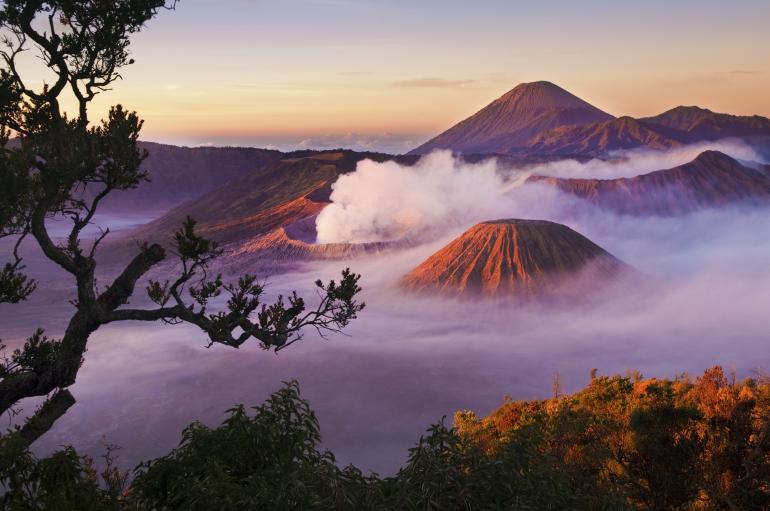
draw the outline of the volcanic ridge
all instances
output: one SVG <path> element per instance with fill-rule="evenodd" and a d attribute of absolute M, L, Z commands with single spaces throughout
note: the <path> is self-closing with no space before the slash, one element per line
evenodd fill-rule
<path fill-rule="evenodd" d="M 749 140 L 770 138 L 770 119 L 760 116 L 738 116 L 716 112 L 695 106 L 678 106 L 656 116 L 636 119 L 626 116 L 616 118 L 550 82 L 540 81 L 520 84 L 476 113 L 408 153 L 415 155 L 426 154 L 437 149 L 447 149 L 459 154 L 478 154 L 603 157 L 615 151 L 642 148 L 662 150 L 698 142 L 735 138 Z"/>

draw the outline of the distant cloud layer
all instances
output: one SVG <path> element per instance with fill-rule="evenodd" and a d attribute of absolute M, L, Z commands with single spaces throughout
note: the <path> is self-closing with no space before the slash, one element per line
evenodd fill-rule
<path fill-rule="evenodd" d="M 399 154 L 407 152 L 417 145 L 423 137 L 408 134 L 382 133 L 367 134 L 359 133 L 342 133 L 336 134 L 318 135 L 292 141 L 287 144 L 280 144 L 275 146 L 281 150 L 310 149 L 333 149 L 342 148 L 363 151 L 384 152 L 390 154 Z"/>
<path fill-rule="evenodd" d="M 649 289 L 620 289 L 606 301 L 589 307 L 517 307 L 489 301 L 463 302 L 407 296 L 393 288 L 399 277 L 449 240 L 381 257 L 313 265 L 303 273 L 272 277 L 266 299 L 295 288 L 304 296 L 313 296 L 312 280 L 334 278 L 346 264 L 361 274 L 367 310 L 341 335 L 322 343 L 312 331 L 304 341 L 275 357 L 250 344 L 237 351 L 219 345 L 207 350 L 201 334 L 191 325 L 115 324 L 96 331 L 74 390 L 78 402 L 35 447 L 41 453 L 68 443 L 99 460 L 102 436 L 123 447 L 119 466 L 128 468 L 149 457 L 165 454 L 178 444 L 181 429 L 195 419 L 212 426 L 224 418 L 223 411 L 235 403 L 258 404 L 284 380 L 298 378 L 321 423 L 324 445 L 336 453 L 342 467 L 349 462 L 390 475 L 406 460 L 408 449 L 430 423 L 463 408 L 485 413 L 500 404 L 505 393 L 517 399 L 549 396 L 553 374 L 558 372 L 566 392 L 583 387 L 593 366 L 603 375 L 637 369 L 647 376 L 671 377 L 686 371 L 694 375 L 715 364 L 734 367 L 742 378 L 758 368 L 770 369 L 767 334 L 770 329 L 770 273 L 766 272 L 770 239 L 757 234 L 770 231 L 768 210 L 750 212 L 723 210 L 676 218 L 587 217 L 568 225 L 659 282 Z M 25 305 L 7 317 L 26 332 L 37 327 L 40 316 L 49 317 L 67 301 L 47 299 L 37 310 Z"/>
<path fill-rule="evenodd" d="M 359 151 L 366 151 L 379 152 L 390 154 L 404 154 L 430 138 L 430 134 L 392 133 L 365 133 L 349 132 L 347 133 L 310 134 L 263 136 L 208 136 L 177 138 L 173 137 L 158 137 L 151 140 L 163 143 L 190 146 L 232 146 L 255 147 L 278 150 L 287 152 L 296 150 L 313 149 L 319 150 L 344 148 Z"/>
<path fill-rule="evenodd" d="M 436 88 L 445 89 L 460 88 L 475 82 L 474 80 L 468 79 L 447 79 L 441 78 L 430 77 L 426 78 L 419 78 L 397 81 L 391 83 L 391 86 L 398 88 Z"/>

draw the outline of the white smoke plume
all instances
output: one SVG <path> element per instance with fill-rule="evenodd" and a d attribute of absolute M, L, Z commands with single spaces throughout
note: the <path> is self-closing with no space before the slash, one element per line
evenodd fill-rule
<path fill-rule="evenodd" d="M 313 280 L 335 278 L 346 265 L 361 275 L 366 311 L 345 331 L 349 336 L 333 336 L 323 342 L 311 331 L 304 341 L 277 356 L 269 356 L 255 344 L 236 351 L 219 345 L 208 349 L 200 331 L 190 325 L 113 323 L 95 333 L 73 392 L 79 401 L 34 447 L 42 455 L 68 444 L 97 459 L 104 452 L 102 438 L 122 446 L 120 466 L 128 468 L 151 457 L 163 455 L 178 444 L 181 430 L 195 419 L 212 426 L 220 423 L 226 410 L 236 403 L 258 404 L 287 379 L 298 378 L 323 427 L 324 445 L 334 451 L 341 466 L 350 463 L 385 474 L 395 473 L 426 426 L 458 410 L 472 409 L 484 415 L 500 404 L 504 394 L 520 400 L 550 396 L 553 373 L 558 373 L 568 393 L 586 385 L 591 367 L 606 375 L 639 369 L 645 376 L 672 377 L 685 372 L 696 374 L 718 363 L 742 376 L 770 368 L 767 340 L 770 329 L 770 274 L 766 270 L 770 252 L 770 210 L 707 210 L 672 218 L 616 216 L 594 210 L 558 217 L 565 197 L 546 187 L 513 185 L 528 172 L 510 175 L 497 162 L 467 166 L 445 154 L 431 156 L 415 168 L 364 163 L 335 188 L 335 203 L 345 202 L 364 222 L 342 210 L 333 218 L 360 238 L 398 236 L 403 230 L 428 232 L 437 226 L 508 215 L 547 218 L 565 223 L 648 276 L 656 285 L 618 291 L 605 302 L 566 308 L 541 305 L 518 307 L 495 301 L 457 301 L 405 294 L 397 287 L 398 280 L 465 227 L 457 223 L 439 240 L 388 254 L 354 260 L 313 263 L 299 272 L 272 277 L 264 300 L 269 303 L 280 293 L 295 289 L 305 297 L 314 293 Z M 28 301 L 18 305 L 0 304 L 4 340 L 16 348 L 44 317 L 49 335 L 60 336 L 71 313 L 72 286 L 67 274 L 40 255 L 36 257 L 48 266 L 30 264 L 31 275 L 46 284 Z M 392 212 L 407 210 L 415 204 L 423 217 L 417 222 L 392 222 Z M 649 171 L 683 162 L 657 160 Z M 25 411 L 33 410 L 36 403 L 25 404 Z"/>
<path fill-rule="evenodd" d="M 368 160 L 360 162 L 355 173 L 340 176 L 333 186 L 332 203 L 322 211 L 317 220 L 318 239 L 319 243 L 385 241 L 425 234 L 428 230 L 454 220 L 494 214 L 507 189 L 503 176 L 499 173 L 495 159 L 476 164 L 467 164 L 453 157 L 449 151 L 439 151 L 426 156 L 413 166 L 406 166 L 391 161 L 379 163 Z"/>
<path fill-rule="evenodd" d="M 705 150 L 718 150 L 742 161 L 761 161 L 759 154 L 745 143 L 738 141 L 717 141 L 686 146 L 668 151 L 634 150 L 616 153 L 608 160 L 595 159 L 585 162 L 565 160 L 512 169 L 494 158 L 478 163 L 469 163 L 455 157 L 448 151 L 436 151 L 424 157 L 411 167 L 391 161 L 379 163 L 368 160 L 361 161 L 354 173 L 340 176 L 333 186 L 332 203 L 321 212 L 316 221 L 319 243 L 350 242 L 354 243 L 388 241 L 405 237 L 416 238 L 432 238 L 454 227 L 467 226 L 480 221 L 516 215 L 532 218 L 536 214 L 543 215 L 542 211 L 547 202 L 553 207 L 556 194 L 541 187 L 538 194 L 522 193 L 519 186 L 532 174 L 565 177 L 603 178 L 628 177 L 677 166 L 690 161 Z"/>

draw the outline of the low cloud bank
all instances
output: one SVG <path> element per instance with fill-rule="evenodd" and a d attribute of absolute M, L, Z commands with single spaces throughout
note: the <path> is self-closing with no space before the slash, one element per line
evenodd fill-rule
<path fill-rule="evenodd" d="M 305 340 L 276 356 L 250 344 L 237 351 L 219 346 L 206 350 L 203 335 L 190 325 L 114 324 L 95 332 L 73 392 L 79 401 L 36 446 L 43 453 L 68 443 L 97 458 L 102 454 L 101 437 L 123 446 L 121 462 L 127 468 L 149 457 L 161 455 L 178 444 L 181 429 L 195 419 L 214 425 L 224 418 L 223 411 L 235 403 L 258 404 L 287 379 L 297 378 L 318 414 L 325 444 L 337 454 L 339 462 L 392 475 L 426 426 L 459 409 L 473 409 L 483 415 L 501 403 L 505 394 L 519 400 L 550 396 L 553 374 L 559 373 L 566 392 L 585 386 L 591 367 L 603 374 L 622 373 L 627 369 L 639 370 L 647 376 L 672 377 L 685 371 L 695 375 L 718 363 L 747 377 L 755 369 L 770 369 L 767 334 L 770 329 L 770 274 L 765 270 L 770 251 L 770 215 L 767 211 L 720 211 L 699 212 L 684 218 L 651 219 L 583 217 L 570 224 L 651 277 L 650 288 L 622 290 L 597 306 L 556 307 L 538 306 L 517 307 L 494 301 L 461 301 L 406 295 L 395 286 L 399 278 L 447 240 L 440 240 L 383 257 L 313 264 L 302 272 L 282 275 L 269 280 L 268 299 L 295 288 L 304 296 L 313 296 L 312 280 L 334 278 L 344 265 L 361 274 L 367 308 L 346 330 L 347 336 L 332 336 L 325 342 L 310 332 Z M 29 332 L 48 311 L 39 310 L 26 321 Z"/>
<path fill-rule="evenodd" d="M 691 161 L 704 151 L 713 150 L 722 152 L 742 161 L 750 161 L 761 162 L 765 159 L 756 149 L 739 139 L 727 139 L 719 141 L 696 143 L 664 151 L 651 150 L 645 148 L 623 151 L 612 152 L 607 159 L 593 159 L 586 162 L 582 162 L 572 159 L 563 160 L 535 166 L 530 169 L 533 173 L 550 176 L 570 178 L 594 178 L 607 179 L 629 177 L 678 166 Z"/>
<path fill-rule="evenodd" d="M 391 161 L 381 163 L 365 160 L 359 163 L 356 172 L 340 176 L 333 186 L 330 205 L 318 216 L 316 224 L 319 243 L 388 241 L 405 237 L 432 239 L 457 226 L 468 226 L 480 221 L 516 215 L 532 218 L 539 214 L 538 218 L 558 216 L 555 209 L 562 209 L 567 199 L 542 187 L 535 191 L 522 192 L 520 185 L 532 174 L 564 177 L 609 178 L 634 176 L 687 163 L 706 150 L 718 150 L 743 161 L 762 161 L 762 157 L 750 146 L 740 141 L 718 141 L 687 146 L 667 151 L 635 150 L 615 153 L 609 160 L 592 160 L 585 162 L 565 160 L 513 169 L 494 158 L 480 163 L 469 163 L 455 157 L 448 151 L 436 151 L 424 157 L 411 167 Z"/>
<path fill-rule="evenodd" d="M 454 157 L 447 150 L 429 154 L 411 167 L 391 161 L 379 163 L 368 160 L 360 162 L 355 173 L 340 176 L 334 185 L 331 197 L 332 203 L 322 211 L 317 220 L 318 239 L 319 243 L 388 241 L 408 236 L 423 236 L 450 223 L 494 215 L 504 210 L 501 203 L 506 203 L 506 191 L 512 186 L 499 171 L 497 161 L 491 160 L 476 164 L 468 164 Z"/>

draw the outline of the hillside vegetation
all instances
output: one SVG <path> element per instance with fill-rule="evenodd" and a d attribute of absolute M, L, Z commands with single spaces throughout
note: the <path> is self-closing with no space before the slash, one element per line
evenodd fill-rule
<path fill-rule="evenodd" d="M 592 376 L 588 387 L 574 394 L 559 396 L 539 401 L 509 401 L 484 419 L 469 411 L 457 412 L 453 429 L 441 422 L 431 427 L 411 450 L 406 465 L 393 477 L 366 475 L 353 466 L 339 469 L 332 454 L 320 449 L 320 427 L 308 402 L 301 398 L 297 382 L 289 382 L 262 405 L 249 410 L 241 406 L 231 409 L 224 423 L 215 429 L 194 422 L 183 433 L 180 445 L 168 455 L 143 464 L 130 474 L 116 468 L 112 449 L 107 452 L 108 468 L 97 474 L 93 462 L 69 448 L 44 459 L 37 459 L 7 436 L 0 446 L 0 480 L 7 490 L 2 500 L 5 509 L 105 510 L 110 509 L 179 509 L 202 510 L 298 509 L 445 510 L 462 509 L 581 510 L 757 510 L 770 508 L 770 380 L 763 376 L 738 382 L 717 366 L 695 379 L 685 376 L 670 380 L 644 379 L 639 376 Z"/>

